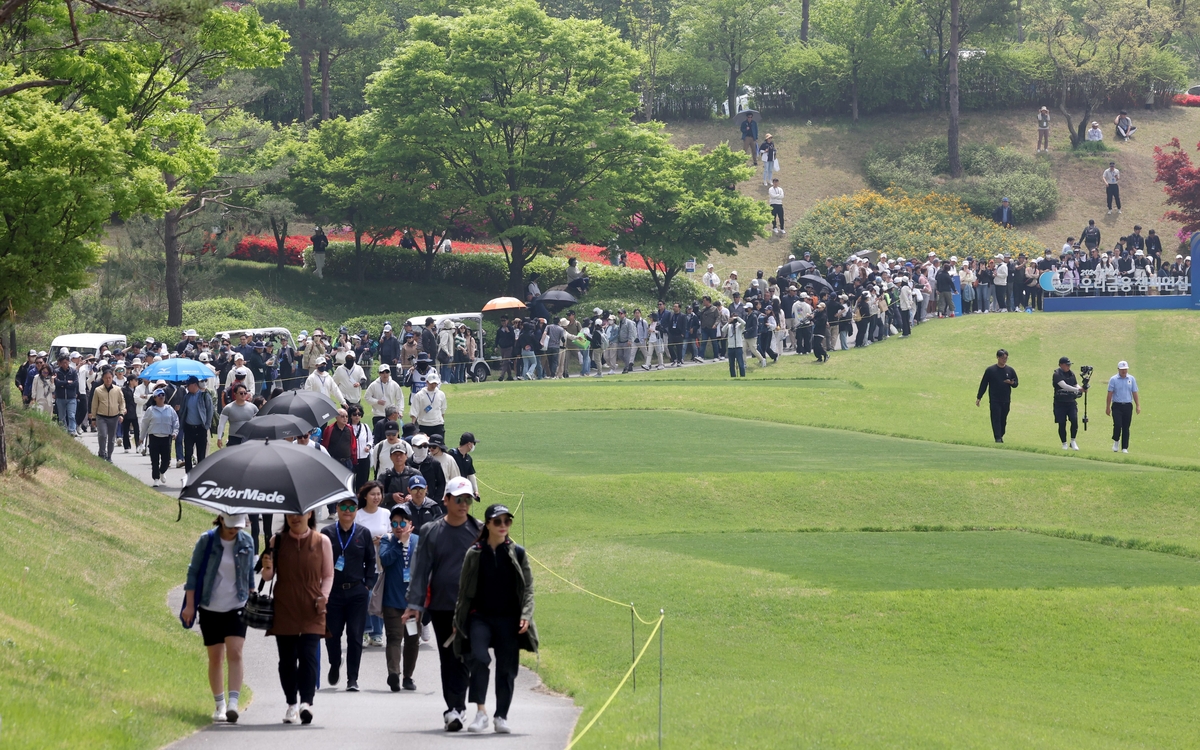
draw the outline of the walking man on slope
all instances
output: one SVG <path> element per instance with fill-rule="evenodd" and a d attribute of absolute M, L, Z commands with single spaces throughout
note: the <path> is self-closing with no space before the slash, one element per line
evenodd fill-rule
<path fill-rule="evenodd" d="M 1110 378 L 1107 391 L 1106 414 L 1113 418 L 1113 452 L 1120 451 L 1128 454 L 1131 420 L 1136 407 L 1136 414 L 1140 414 L 1140 403 L 1137 383 L 1135 378 L 1129 374 L 1129 364 L 1123 360 L 1118 363 L 1118 373 Z"/>
<path fill-rule="evenodd" d="M 1011 402 L 1011 391 L 1019 386 L 1016 371 L 1007 365 L 1008 353 L 1005 349 L 999 349 L 996 354 L 997 363 L 987 368 L 983 375 L 977 395 L 976 406 L 980 406 L 984 393 L 988 392 L 989 396 L 991 421 L 995 442 L 1002 443 L 1006 428 L 1006 424 Z"/>

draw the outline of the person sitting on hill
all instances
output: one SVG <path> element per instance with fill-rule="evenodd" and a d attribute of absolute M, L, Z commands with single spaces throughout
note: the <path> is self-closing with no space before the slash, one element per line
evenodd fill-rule
<path fill-rule="evenodd" d="M 1102 141 L 1103 135 L 1098 122 L 1094 121 L 1090 125 L 1089 129 L 1086 132 L 1086 141 L 1093 142 L 1097 142 Z"/>
<path fill-rule="evenodd" d="M 1126 110 L 1121 110 L 1119 114 L 1114 120 L 1117 136 L 1127 142 L 1137 129 L 1132 123 L 1131 119 Z"/>

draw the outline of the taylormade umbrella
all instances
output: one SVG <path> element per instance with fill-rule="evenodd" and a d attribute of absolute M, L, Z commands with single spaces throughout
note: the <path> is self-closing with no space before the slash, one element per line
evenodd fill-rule
<path fill-rule="evenodd" d="M 282 439 L 290 437 L 296 437 L 310 432 L 312 428 L 305 419 L 291 414 L 267 414 L 254 417 L 241 425 L 235 434 L 246 440 Z"/>
<path fill-rule="evenodd" d="M 803 274 L 815 268 L 814 264 L 808 261 L 800 260 L 794 260 L 785 264 L 777 269 L 776 277 L 788 277 Z"/>
<path fill-rule="evenodd" d="M 281 414 L 288 414 L 301 418 L 312 428 L 321 427 L 336 417 L 338 407 L 332 400 L 322 394 L 306 390 L 296 390 L 283 393 L 268 401 L 260 411 L 258 415 Z"/>
<path fill-rule="evenodd" d="M 525 309 L 526 305 L 518 299 L 513 297 L 498 297 L 487 302 L 482 309 L 483 312 L 507 310 L 520 309 Z"/>
<path fill-rule="evenodd" d="M 278 440 L 251 441 L 217 451 L 204 459 L 187 475 L 187 482 L 179 499 L 220 513 L 272 513 L 299 514 L 344 498 L 353 498 L 353 472 L 321 451 Z"/>
<path fill-rule="evenodd" d="M 216 376 L 216 372 L 209 365 L 187 358 L 173 358 L 155 362 L 141 372 L 140 378 L 154 381 L 161 380 L 178 383 L 186 381 L 189 377 L 194 376 L 202 381 Z"/>
<path fill-rule="evenodd" d="M 797 285 L 803 287 L 810 284 L 819 292 L 823 290 L 831 293 L 834 291 L 832 285 L 825 279 L 816 275 L 805 275 L 797 278 Z"/>

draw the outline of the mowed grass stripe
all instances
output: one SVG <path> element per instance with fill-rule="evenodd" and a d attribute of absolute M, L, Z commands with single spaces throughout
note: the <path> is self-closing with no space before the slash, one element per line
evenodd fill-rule
<path fill-rule="evenodd" d="M 707 473 L 764 471 L 853 472 L 897 470 L 909 467 L 926 467 L 940 471 L 1037 471 L 1140 472 L 1160 470 L 1138 465 L 1078 460 L 1076 456 L 1052 456 L 873 435 L 856 432 L 782 424 L 672 410 L 475 413 L 464 419 L 465 426 L 489 443 L 484 449 L 489 459 L 553 474 L 611 474 L 700 471 Z M 489 436 L 515 435 L 520 439 L 488 440 Z"/>
<path fill-rule="evenodd" d="M 1095 544 L 1015 531 L 977 532 L 767 533 L 678 534 L 630 537 L 630 543 L 743 567 L 763 569 L 792 576 L 803 586 L 850 590 L 1068 588 L 1123 586 L 1200 586 L 1200 562 L 1178 556 Z"/>

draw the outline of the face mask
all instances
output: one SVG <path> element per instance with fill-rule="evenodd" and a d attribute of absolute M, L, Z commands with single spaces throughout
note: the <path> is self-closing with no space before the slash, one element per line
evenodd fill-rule
<path fill-rule="evenodd" d="M 421 448 L 415 448 L 413 452 L 413 459 L 415 463 L 420 463 L 426 460 L 428 456 L 428 449 L 423 447 Z"/>
<path fill-rule="evenodd" d="M 325 372 L 327 369 L 327 365 L 323 364 L 318 366 L 318 370 L 321 372 Z"/>

